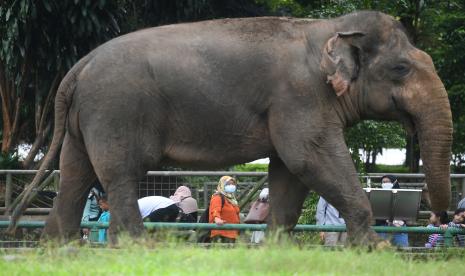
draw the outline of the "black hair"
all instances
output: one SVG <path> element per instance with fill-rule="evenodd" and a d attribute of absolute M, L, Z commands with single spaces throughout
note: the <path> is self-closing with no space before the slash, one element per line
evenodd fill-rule
<path fill-rule="evenodd" d="M 393 184 L 393 189 L 399 189 L 400 187 L 397 177 L 396 177 L 393 175 L 386 175 L 382 176 L 381 180 L 385 178 L 391 179 L 390 180 Z"/>
<path fill-rule="evenodd" d="M 103 193 L 98 199 L 99 202 L 101 200 L 108 201 L 108 199 L 107 194 Z"/>
<path fill-rule="evenodd" d="M 439 223 L 442 224 L 448 224 L 450 220 L 449 219 L 448 215 L 446 211 L 433 211 L 433 213 L 435 216 L 439 218 Z"/>
<path fill-rule="evenodd" d="M 97 189 L 99 192 L 103 193 L 105 192 L 103 188 L 103 187 L 98 179 L 93 183 L 93 187 Z"/>
<path fill-rule="evenodd" d="M 455 210 L 454 215 L 461 214 L 459 213 L 465 212 L 465 208 L 459 208 Z"/>

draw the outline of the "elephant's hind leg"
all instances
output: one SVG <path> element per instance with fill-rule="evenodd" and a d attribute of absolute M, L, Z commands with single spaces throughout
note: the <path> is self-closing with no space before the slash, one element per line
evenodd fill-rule
<path fill-rule="evenodd" d="M 90 158 L 96 173 L 108 197 L 109 210 L 110 214 L 109 241 L 112 244 L 117 244 L 117 234 L 124 232 L 135 238 L 140 236 L 144 233 L 144 229 L 137 201 L 138 199 L 138 183 L 145 175 L 147 171 L 143 163 L 143 154 L 135 148 L 134 143 L 125 139 L 117 140 L 108 139 L 106 142 L 101 140 L 93 141 L 94 143 L 90 151 Z M 108 148 L 112 148 L 111 152 Z"/>
<path fill-rule="evenodd" d="M 60 159 L 60 179 L 59 192 L 54 202 L 52 210 L 46 222 L 43 234 L 43 238 L 50 239 L 57 239 L 64 242 L 70 239 L 78 236 L 82 214 L 88 193 L 96 177 L 88 157 L 84 146 L 81 142 L 67 134 L 64 139 Z"/>
<path fill-rule="evenodd" d="M 117 243 L 117 235 L 121 232 L 126 232 L 132 237 L 139 237 L 144 233 L 144 229 L 137 201 L 138 197 L 138 183 L 145 172 L 137 173 L 133 171 L 121 170 L 116 169 L 109 179 L 106 174 L 103 177 L 103 185 L 108 194 L 108 201 L 111 215 L 110 222 L 109 235 L 110 243 L 115 244 Z"/>
<path fill-rule="evenodd" d="M 269 174 L 270 197 L 271 213 L 271 228 L 275 229 L 278 227 L 284 227 L 284 230 L 289 231 L 295 226 L 300 216 L 303 203 L 309 191 L 307 187 L 301 183 L 299 179 L 296 176 L 292 175 L 282 161 L 277 157 L 270 157 Z"/>

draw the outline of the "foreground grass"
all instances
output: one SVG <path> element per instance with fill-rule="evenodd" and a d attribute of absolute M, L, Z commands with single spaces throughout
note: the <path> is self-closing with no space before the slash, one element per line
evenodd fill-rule
<path fill-rule="evenodd" d="M 344 250 L 334 251 L 316 248 L 312 249 L 302 249 L 292 246 L 274 246 L 248 249 L 244 247 L 230 248 L 202 248 L 179 245 L 171 246 L 164 245 L 153 248 L 146 248 L 139 246 L 127 246 L 123 249 L 99 249 L 83 247 L 66 247 L 50 249 L 37 249 L 27 252 L 13 252 L 9 251 L 0 253 L 0 275 L 7 275 L 187 275 L 251 275 L 255 274 L 262 275 L 439 275 L 454 275 L 461 271 L 465 271 L 465 260 L 459 257 L 455 258 L 424 261 L 413 261 L 392 251 L 368 252 L 361 250 Z"/>

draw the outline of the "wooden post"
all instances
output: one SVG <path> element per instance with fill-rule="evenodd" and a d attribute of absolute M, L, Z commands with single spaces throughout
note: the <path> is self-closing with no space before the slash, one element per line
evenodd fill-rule
<path fill-rule="evenodd" d="M 239 204 L 241 210 L 242 209 L 252 200 L 252 199 L 258 190 L 262 188 L 262 187 L 266 182 L 268 180 L 268 176 L 264 176 L 263 178 L 258 181 L 255 185 L 245 197 L 243 200 L 242 198 Z"/>
<path fill-rule="evenodd" d="M 204 207 L 205 209 L 209 206 L 210 202 L 208 195 L 207 187 L 207 183 L 205 182 L 204 181 L 203 189 L 204 189 L 203 193 L 204 201 Z"/>
<path fill-rule="evenodd" d="M 60 174 L 57 172 L 52 173 L 54 174 L 54 179 L 53 177 L 54 184 L 54 188 L 57 193 L 59 190 Z"/>
<path fill-rule="evenodd" d="M 6 181 L 5 198 L 5 207 L 7 208 L 10 206 L 11 202 L 12 192 L 13 186 L 12 179 L 12 175 L 11 173 L 7 173 L 6 176 Z"/>

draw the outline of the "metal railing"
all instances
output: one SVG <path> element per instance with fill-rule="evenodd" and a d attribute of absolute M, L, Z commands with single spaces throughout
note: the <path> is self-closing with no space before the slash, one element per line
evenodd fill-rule
<path fill-rule="evenodd" d="M 139 182 L 139 197 L 154 195 L 159 195 L 167 197 L 173 194 L 176 189 L 182 185 L 190 186 L 193 197 L 197 199 L 200 206 L 205 208 L 209 201 L 209 197 L 214 191 L 219 177 L 226 175 L 231 175 L 238 178 L 238 199 L 244 199 L 253 196 L 257 189 L 257 183 L 263 182 L 258 187 L 265 187 L 268 173 L 264 172 L 211 171 L 148 171 L 144 179 Z M 0 211 L 9 206 L 14 201 L 14 195 L 22 191 L 26 185 L 30 183 L 37 170 L 0 170 L 0 202 L 3 194 L 4 200 L 3 208 L 0 204 Z M 453 209 L 459 200 L 465 196 L 465 174 L 451 174 L 452 188 L 452 196 L 450 205 Z M 409 187 L 422 188 L 424 185 L 424 174 L 420 174 L 403 173 L 401 174 L 396 174 L 402 187 Z M 369 187 L 379 185 L 380 179 L 384 174 L 380 173 L 372 173 L 360 176 L 363 185 Z M 47 180 L 46 190 L 53 191 L 57 191 L 59 184 L 59 170 L 55 170 L 52 175 Z M 30 206 L 32 207 L 44 208 L 51 207 L 51 200 L 45 202 L 39 202 Z"/>
<path fill-rule="evenodd" d="M 249 191 L 259 183 L 265 184 L 267 176 L 267 172 L 244 172 L 222 171 L 148 171 L 145 177 L 138 183 L 139 187 L 139 197 L 155 195 L 168 197 L 173 194 L 178 187 L 182 185 L 187 185 L 191 189 L 192 195 L 197 200 L 200 207 L 206 207 L 210 197 L 215 191 L 219 178 L 224 175 L 230 175 L 238 178 L 238 198 L 249 198 Z M 0 205 L 0 212 L 8 207 L 14 200 L 16 195 L 20 193 L 31 181 L 37 170 L 0 170 L 0 201 L 2 202 L 1 198 L 4 194 L 3 207 Z M 58 191 L 60 170 L 55 170 L 44 187 L 49 191 Z M 30 207 L 44 208 L 51 207 L 51 200 L 47 204 L 43 203 L 31 204 Z"/>
<path fill-rule="evenodd" d="M 268 228 L 267 224 L 228 224 L 220 225 L 208 223 L 177 223 L 155 222 L 145 222 L 144 225 L 146 229 L 174 229 L 178 230 L 187 229 L 224 230 L 257 231 L 264 231 Z M 444 234 L 444 246 L 449 247 L 453 245 L 453 241 L 454 235 L 465 235 L 465 229 L 456 228 L 450 227 L 446 229 L 442 229 L 438 227 L 405 227 L 383 226 L 372 226 L 371 228 L 378 233 L 407 233 L 430 234 Z M 300 225 L 296 225 L 292 231 L 297 232 L 347 232 L 346 226 L 313 225 L 301 224 Z M 23 228 L 42 228 L 46 225 L 44 221 L 19 221 L 17 226 Z M 101 229 L 105 229 L 109 228 L 109 223 L 93 222 L 84 222 L 80 224 L 82 228 Z M 11 222 L 8 221 L 0 221 L 0 228 L 7 228 Z"/>

